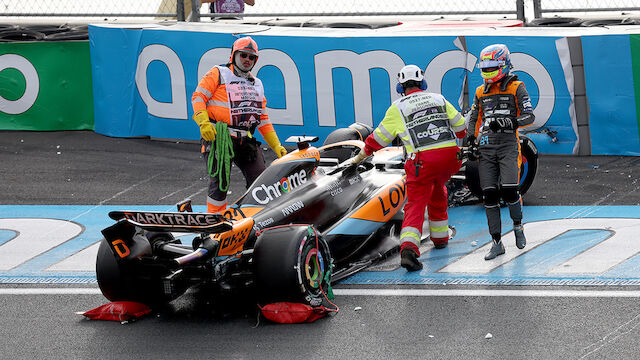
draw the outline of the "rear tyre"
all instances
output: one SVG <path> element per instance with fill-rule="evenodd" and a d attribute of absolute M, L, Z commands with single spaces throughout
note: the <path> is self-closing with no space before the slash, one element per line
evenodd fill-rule
<path fill-rule="evenodd" d="M 327 243 L 316 231 L 312 226 L 298 225 L 293 225 L 286 227 L 267 230 L 257 239 L 253 254 L 254 273 L 256 280 L 258 299 L 262 304 L 282 301 L 299 302 L 314 306 L 320 305 L 325 297 L 330 284 L 333 261 Z"/>
<path fill-rule="evenodd" d="M 96 262 L 96 275 L 98 284 L 104 296 L 111 301 L 134 301 L 143 303 L 150 306 L 158 305 L 169 301 L 171 299 L 166 299 L 163 290 L 161 278 L 158 274 L 140 274 L 135 270 L 134 263 L 123 261 L 119 262 L 105 239 L 102 239 L 98 250 Z"/>

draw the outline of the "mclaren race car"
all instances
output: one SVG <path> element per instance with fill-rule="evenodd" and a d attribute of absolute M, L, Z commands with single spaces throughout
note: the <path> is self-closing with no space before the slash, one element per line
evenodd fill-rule
<path fill-rule="evenodd" d="M 298 149 L 273 162 L 235 203 L 222 213 L 213 214 L 192 212 L 188 203 L 176 212 L 114 211 L 108 215 L 117 222 L 102 231 L 104 237 L 98 251 L 96 269 L 97 281 L 104 296 L 112 301 L 124 300 L 137 301 L 153 306 L 169 302 L 195 286 L 204 287 L 214 297 L 249 289 L 261 303 L 281 301 L 295 301 L 317 306 L 329 295 L 331 283 L 350 275 L 397 251 L 399 246 L 398 237 L 402 220 L 402 209 L 406 195 L 402 148 L 395 146 L 382 149 L 361 164 L 351 164 L 350 159 L 364 148 L 363 140 L 371 130 L 363 127 L 334 130 L 319 149 L 311 145 L 318 137 L 295 137 Z M 190 243 L 183 243 L 185 235 L 175 238 L 174 233 L 189 233 Z"/>

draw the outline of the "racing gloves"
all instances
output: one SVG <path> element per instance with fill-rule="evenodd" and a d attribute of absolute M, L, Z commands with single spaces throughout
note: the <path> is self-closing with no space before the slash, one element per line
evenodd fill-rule
<path fill-rule="evenodd" d="M 216 131 L 213 125 L 210 121 L 207 111 L 203 109 L 198 111 L 194 113 L 193 118 L 200 128 L 200 132 L 203 139 L 207 141 L 214 141 L 216 137 Z"/>
<path fill-rule="evenodd" d="M 478 159 L 479 155 L 479 149 L 476 136 L 472 135 L 469 135 L 466 140 L 468 148 L 467 151 L 467 155 L 468 159 L 474 161 Z"/>
<path fill-rule="evenodd" d="M 282 146 L 279 140 L 275 131 L 271 131 L 263 135 L 264 138 L 267 143 L 278 157 L 279 158 L 287 154 L 287 153 L 286 149 Z"/>
<path fill-rule="evenodd" d="M 486 120 L 491 131 L 496 132 L 500 130 L 514 130 L 518 128 L 518 122 L 514 119 L 506 117 L 487 117 Z"/>

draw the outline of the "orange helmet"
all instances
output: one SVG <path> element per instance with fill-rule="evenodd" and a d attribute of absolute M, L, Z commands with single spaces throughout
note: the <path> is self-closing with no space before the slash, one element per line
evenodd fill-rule
<path fill-rule="evenodd" d="M 230 63 L 233 63 L 234 56 L 237 51 L 245 52 L 252 54 L 256 56 L 256 62 L 258 55 L 258 48 L 257 44 L 250 36 L 246 36 L 238 39 L 233 43 L 233 45 L 230 57 Z"/>

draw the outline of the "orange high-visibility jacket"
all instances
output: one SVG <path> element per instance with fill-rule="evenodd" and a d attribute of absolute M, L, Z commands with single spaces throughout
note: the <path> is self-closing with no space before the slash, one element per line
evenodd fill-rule
<path fill-rule="evenodd" d="M 192 96 L 192 105 L 194 113 L 203 110 L 207 111 L 210 119 L 227 123 L 231 128 L 252 131 L 256 129 L 263 135 L 275 130 L 269 119 L 266 109 L 266 99 L 264 95 L 264 90 L 261 80 L 250 74 L 248 79 L 234 75 L 232 64 L 226 66 L 222 65 L 215 66 L 202 78 Z"/>

